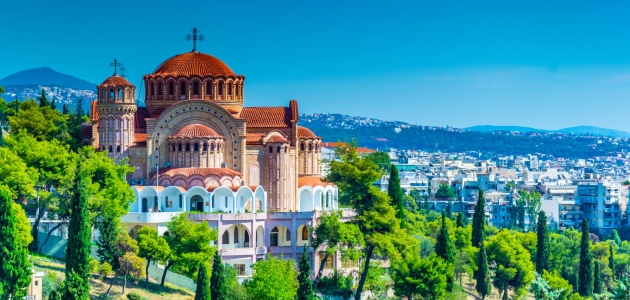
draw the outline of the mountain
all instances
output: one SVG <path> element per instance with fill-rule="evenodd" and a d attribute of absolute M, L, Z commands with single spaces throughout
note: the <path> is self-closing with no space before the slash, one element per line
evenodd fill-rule
<path fill-rule="evenodd" d="M 517 126 L 505 126 L 483 125 L 474 126 L 465 128 L 464 129 L 472 131 L 483 132 L 508 131 L 513 132 L 513 131 L 526 132 L 555 133 L 578 134 L 586 134 L 600 136 L 607 136 L 617 138 L 630 138 L 630 133 L 624 131 L 590 126 L 580 126 L 572 127 L 556 130 L 548 130 Z"/>
<path fill-rule="evenodd" d="M 32 85 L 51 86 L 66 87 L 79 90 L 87 90 L 96 91 L 96 84 L 68 75 L 60 73 L 48 67 L 42 67 L 33 69 L 21 71 L 17 73 L 8 76 L 4 78 L 0 79 L 0 86 L 8 87 L 9 86 L 28 86 Z"/>
<path fill-rule="evenodd" d="M 529 127 L 515 126 L 504 126 L 484 125 L 478 125 L 476 126 L 469 127 L 464 129 L 468 130 L 482 132 L 505 131 L 509 131 L 530 132 L 547 132 L 550 130 L 543 130 Z"/>

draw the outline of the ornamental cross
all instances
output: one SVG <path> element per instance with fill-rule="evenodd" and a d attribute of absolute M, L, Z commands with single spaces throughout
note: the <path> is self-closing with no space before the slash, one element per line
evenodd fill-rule
<path fill-rule="evenodd" d="M 196 27 L 194 28 L 193 28 L 191 32 L 193 33 L 192 37 L 190 34 L 186 35 L 186 40 L 189 41 L 192 39 L 193 41 L 193 50 L 191 51 L 195 52 L 196 50 L 196 43 L 198 39 L 200 42 L 204 40 L 204 36 L 201 34 L 197 35 L 199 31 L 198 31 Z"/>
<path fill-rule="evenodd" d="M 114 74 L 112 75 L 116 76 L 117 74 L 117 67 L 123 66 L 122 65 L 117 59 L 113 59 L 115 60 L 111 63 L 110 62 L 110 66 L 113 66 L 114 68 Z"/>

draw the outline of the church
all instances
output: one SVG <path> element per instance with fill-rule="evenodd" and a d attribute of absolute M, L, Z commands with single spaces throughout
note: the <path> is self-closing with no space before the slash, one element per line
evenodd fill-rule
<path fill-rule="evenodd" d="M 335 186 L 321 180 L 322 139 L 307 128 L 299 125 L 298 101 L 289 100 L 286 107 L 245 107 L 245 76 L 237 74 L 220 59 L 196 50 L 196 41 L 201 38 L 193 29 L 193 51 L 176 55 L 159 64 L 153 73 L 143 76 L 145 107 L 137 106 L 135 97 L 136 87 L 115 72 L 98 86 L 98 100 L 91 104 L 92 128 L 84 128 L 92 138 L 88 140 L 95 148 L 106 153 L 114 160 L 126 159 L 136 171 L 127 178 L 137 198 L 122 221 L 132 235 L 142 226 L 155 227 L 161 235 L 167 231 L 166 224 L 176 214 L 187 213 L 189 218 L 201 222 L 206 222 L 218 232 L 219 238 L 216 243 L 224 261 L 235 266 L 243 278 L 252 274 L 251 264 L 267 255 L 296 259 L 302 255 L 303 247 L 309 245 L 310 231 L 323 211 L 338 209 L 338 192 Z M 312 264 L 318 268 L 317 253 L 308 250 Z M 337 256 L 331 263 L 340 263 Z"/>

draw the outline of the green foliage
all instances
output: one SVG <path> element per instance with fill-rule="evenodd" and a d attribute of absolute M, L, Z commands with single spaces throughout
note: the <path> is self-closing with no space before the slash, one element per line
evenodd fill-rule
<path fill-rule="evenodd" d="M 46 96 L 44 89 L 42 87 L 41 92 L 41 96 L 38 98 L 39 102 L 39 107 L 49 106 L 49 103 Z"/>
<path fill-rule="evenodd" d="M 446 183 L 440 183 L 440 184 L 437 191 L 434 195 L 434 198 L 441 199 L 447 199 L 451 200 L 456 198 L 455 190 Z"/>
<path fill-rule="evenodd" d="M 628 277 L 623 278 L 625 279 L 619 281 L 613 292 L 614 298 L 612 299 L 617 300 L 630 300 L 630 281 Z"/>
<path fill-rule="evenodd" d="M 615 229 L 613 229 L 610 237 L 615 243 L 618 247 L 621 246 L 622 241 L 621 240 L 617 230 Z"/>
<path fill-rule="evenodd" d="M 485 240 L 485 233 L 484 235 L 486 221 L 485 216 L 485 200 L 483 194 L 483 192 L 480 188 L 478 198 L 473 215 L 472 234 L 472 246 L 477 247 Z"/>
<path fill-rule="evenodd" d="M 65 117 L 58 111 L 48 106 L 40 107 L 34 100 L 28 100 L 20 104 L 19 110 L 16 115 L 8 117 L 11 131 L 17 133 L 23 130 L 40 141 L 46 140 L 50 141 L 56 139 L 63 142 L 67 142 L 70 138 L 67 132 L 67 122 Z"/>
<path fill-rule="evenodd" d="M 259 260 L 253 266 L 254 271 L 252 278 L 246 281 L 245 286 L 248 294 L 251 299 L 269 300 L 294 300 L 298 289 L 297 274 L 294 261 L 281 259 L 275 257 L 267 256 L 266 260 Z"/>
<path fill-rule="evenodd" d="M 550 255 L 550 244 L 547 225 L 547 218 L 544 211 L 540 211 L 538 214 L 537 244 L 536 259 L 536 271 L 538 274 L 542 274 L 544 270 L 549 270 L 550 265 L 549 261 Z"/>
<path fill-rule="evenodd" d="M 522 217 L 523 226 L 519 226 L 524 230 L 524 212 L 526 211 L 529 217 L 530 222 L 529 227 L 529 231 L 536 231 L 538 227 L 537 226 L 537 216 L 540 210 L 541 204 L 541 194 L 535 191 L 527 192 L 521 189 L 519 192 L 520 197 L 519 201 L 521 201 L 519 207 L 519 223 Z M 526 208 L 524 207 L 526 204 Z"/>
<path fill-rule="evenodd" d="M 373 262 L 373 265 L 369 269 L 365 284 L 365 290 L 369 291 L 373 294 L 376 299 L 382 299 L 387 297 L 387 291 L 388 287 L 387 285 L 389 281 L 387 277 L 387 273 L 386 269 L 381 266 L 380 262 Z"/>
<path fill-rule="evenodd" d="M 594 265 L 593 274 L 593 293 L 596 294 L 600 294 L 602 291 L 602 275 L 600 267 L 600 263 L 596 261 L 593 261 L 593 267 Z"/>
<path fill-rule="evenodd" d="M 332 274 L 328 276 L 322 277 L 318 285 L 318 291 L 324 295 L 339 296 L 345 299 L 351 297 L 355 294 L 352 289 L 353 285 L 353 278 L 351 273 L 345 276 L 340 272 L 336 269 L 334 269 Z"/>
<path fill-rule="evenodd" d="M 68 227 L 68 240 L 66 252 L 66 287 L 65 296 L 71 295 L 77 299 L 83 299 L 89 295 L 89 282 L 83 279 L 89 278 L 90 271 L 89 268 L 91 229 L 88 204 L 88 197 L 86 191 L 86 182 L 79 171 L 78 180 L 71 203 L 71 216 Z"/>
<path fill-rule="evenodd" d="M 100 236 L 96 243 L 97 245 L 97 251 L 101 262 L 110 264 L 114 270 L 119 270 L 119 259 L 122 254 L 120 252 L 115 246 L 117 242 L 120 231 L 119 218 L 113 218 L 109 216 L 104 216 L 99 223 L 99 230 Z"/>
<path fill-rule="evenodd" d="M 165 238 L 158 235 L 157 229 L 145 226 L 138 230 L 137 235 L 137 239 L 139 250 L 139 256 L 145 258 L 147 263 L 146 270 L 147 276 L 145 280 L 145 288 L 148 288 L 148 269 L 151 261 L 155 261 L 163 263 L 170 257 L 171 250 Z"/>
<path fill-rule="evenodd" d="M 215 297 L 211 297 L 210 286 L 210 278 L 209 278 L 205 263 L 201 263 L 199 267 L 199 271 L 198 272 L 196 286 L 197 284 L 195 295 L 195 300 L 201 300 L 222 299 L 226 298 Z"/>
<path fill-rule="evenodd" d="M 8 148 L 0 147 L 0 185 L 4 185 L 8 188 L 9 196 L 13 199 L 21 198 L 26 195 L 34 195 L 34 191 L 33 187 L 37 180 L 39 175 L 36 169 L 27 167 L 23 160 Z"/>
<path fill-rule="evenodd" d="M 142 296 L 135 292 L 130 292 L 132 293 L 127 294 L 127 296 L 126 296 L 128 300 L 143 300 L 147 299 L 142 297 Z"/>
<path fill-rule="evenodd" d="M 62 291 L 63 295 L 61 299 L 76 299 L 85 300 L 89 299 L 89 292 L 90 288 L 89 283 L 89 276 L 83 277 L 75 272 L 66 270 L 66 278 L 63 285 Z"/>
<path fill-rule="evenodd" d="M 488 260 L 483 240 L 479 246 L 479 251 L 477 257 L 477 264 L 478 268 L 474 276 L 476 281 L 475 290 L 484 298 L 491 293 L 490 272 L 488 266 Z"/>
<path fill-rule="evenodd" d="M 21 205 L 14 202 L 12 204 L 16 219 L 16 227 L 18 234 L 17 238 L 20 245 L 22 247 L 28 248 L 29 244 L 34 240 L 31 234 L 32 229 L 29 221 L 26 215 L 24 210 Z"/>
<path fill-rule="evenodd" d="M 107 277 L 113 274 L 114 272 L 113 268 L 112 267 L 109 263 L 105 262 L 99 265 L 97 271 L 100 277 L 101 276 L 103 278 Z"/>
<path fill-rule="evenodd" d="M 396 216 L 400 221 L 400 227 L 405 229 L 405 210 L 403 204 L 403 192 L 400 186 L 400 179 L 398 174 L 398 170 L 392 163 L 390 170 L 390 175 L 388 183 L 388 194 L 391 199 L 391 203 L 395 206 L 396 210 Z"/>
<path fill-rule="evenodd" d="M 458 213 L 456 219 L 456 226 L 459 228 L 465 227 L 463 219 L 464 218 L 462 213 Z"/>
<path fill-rule="evenodd" d="M 6 187 L 0 185 L 0 240 L 3 244 L 0 248 L 0 286 L 2 286 L 3 294 L 0 294 L 1 298 L 8 298 L 19 299 L 26 295 L 26 288 L 30 283 L 30 276 L 31 272 L 28 260 L 28 253 L 26 248 L 20 241 L 20 233 L 18 227 L 18 222 L 9 191 Z"/>
<path fill-rule="evenodd" d="M 542 276 L 553 290 L 561 291 L 557 299 L 558 300 L 568 300 L 573 290 L 573 286 L 566 280 L 560 276 L 557 271 L 549 272 L 544 270 Z"/>
<path fill-rule="evenodd" d="M 43 299 L 49 299 L 51 294 L 54 290 L 58 289 L 58 287 L 61 282 L 57 275 L 56 276 L 56 272 L 46 272 L 45 275 L 42 280 L 42 293 Z"/>
<path fill-rule="evenodd" d="M 238 278 L 238 270 L 233 266 L 228 264 L 224 264 L 225 268 L 226 280 L 226 284 L 230 293 L 230 300 L 249 300 L 244 286 L 239 283 Z"/>
<path fill-rule="evenodd" d="M 314 291 L 310 277 L 311 273 L 311 268 L 309 258 L 308 259 L 307 247 L 303 247 L 304 249 L 303 254 L 299 262 L 299 272 L 298 279 L 299 287 L 297 293 L 297 300 L 311 300 L 315 299 Z"/>
<path fill-rule="evenodd" d="M 397 296 L 410 298 L 420 296 L 426 299 L 441 299 L 446 293 L 447 281 L 446 274 L 452 272 L 451 266 L 438 256 L 434 254 L 424 259 L 422 259 L 417 256 L 406 256 L 399 262 L 391 266 L 391 275 L 394 282 L 393 288 Z"/>
<path fill-rule="evenodd" d="M 617 277 L 616 276 L 615 258 L 613 246 L 612 244 L 609 244 L 609 264 L 608 266 L 612 273 L 613 279 Z"/>
<path fill-rule="evenodd" d="M 445 262 L 451 265 L 454 263 L 454 250 L 453 245 L 450 238 L 449 232 L 446 226 L 445 218 L 445 214 L 442 212 L 442 219 L 439 233 L 438 233 L 435 251 L 438 256 L 445 260 Z M 454 278 L 452 273 L 446 274 L 447 278 L 447 291 L 453 291 Z"/>
<path fill-rule="evenodd" d="M 536 275 L 536 279 L 532 282 L 531 287 L 532 291 L 536 300 L 555 300 L 560 298 L 562 291 L 552 289 L 550 285 L 544 278 L 537 274 Z"/>
<path fill-rule="evenodd" d="M 521 243 L 514 234 L 505 229 L 488 239 L 487 253 L 490 261 L 494 261 L 497 265 L 495 277 L 493 283 L 501 292 L 506 293 L 509 286 L 513 287 L 517 296 L 522 296 L 526 291 L 528 286 L 534 279 L 534 266 L 532 262 L 530 253 Z"/>
<path fill-rule="evenodd" d="M 593 267 L 590 249 L 589 227 L 587 219 L 583 219 L 582 226 L 582 233 L 580 247 L 579 272 L 578 291 L 581 296 L 591 296 L 593 292 L 593 274 L 592 267 Z"/>
<path fill-rule="evenodd" d="M 226 279 L 225 266 L 222 261 L 220 255 L 217 250 L 214 255 L 212 267 L 212 274 L 210 284 L 209 286 L 211 291 L 211 299 L 222 300 L 227 299 L 228 295 L 228 289 L 229 287 L 226 283 Z"/>
<path fill-rule="evenodd" d="M 369 155 L 365 156 L 365 159 L 369 160 L 373 163 L 381 170 L 386 170 L 390 167 L 391 163 L 391 160 L 389 154 L 385 152 L 379 151 L 371 153 Z"/>

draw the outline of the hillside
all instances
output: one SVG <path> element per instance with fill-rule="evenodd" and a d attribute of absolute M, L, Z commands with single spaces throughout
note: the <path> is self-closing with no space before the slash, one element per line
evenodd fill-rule
<path fill-rule="evenodd" d="M 630 138 L 630 133 L 623 131 L 592 126 L 580 126 L 565 128 L 557 130 L 549 130 L 518 126 L 505 126 L 483 125 L 479 125 L 475 126 L 469 127 L 463 129 L 474 131 L 483 132 L 506 131 L 531 132 L 549 132 L 573 134 L 580 134 L 591 135 L 606 136 L 618 138 Z"/>
<path fill-rule="evenodd" d="M 66 87 L 81 90 L 96 90 L 96 84 L 68 75 L 60 73 L 48 67 L 43 67 L 22 71 L 8 76 L 4 78 L 0 79 L 0 86 L 8 87 L 13 86 L 35 86 L 39 85 L 44 86 L 51 86 Z"/>

